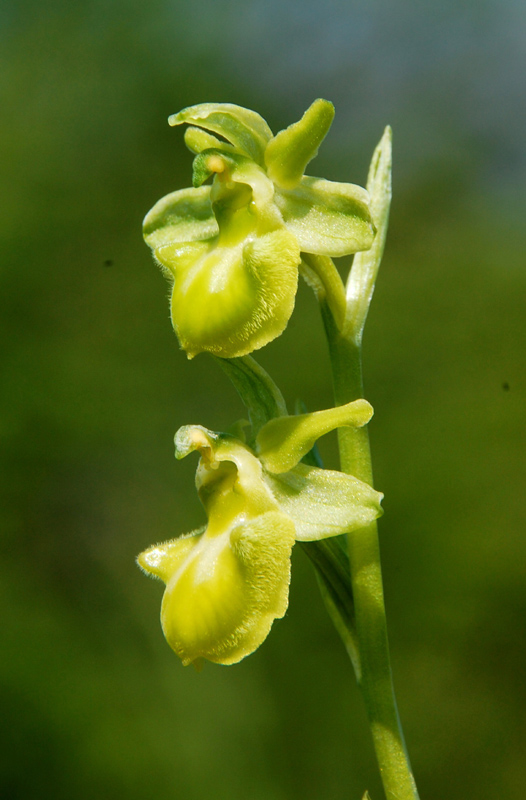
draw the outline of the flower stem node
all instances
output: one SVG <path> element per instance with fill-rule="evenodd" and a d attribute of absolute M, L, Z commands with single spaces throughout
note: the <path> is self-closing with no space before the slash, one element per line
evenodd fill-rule
<path fill-rule="evenodd" d="M 291 417 L 285 416 L 267 422 L 258 433 L 255 451 L 231 435 L 212 432 L 201 426 L 183 426 L 175 436 L 175 455 L 179 459 L 196 450 L 200 456 L 196 476 L 196 486 L 208 519 L 206 527 L 170 541 L 151 547 L 138 557 L 138 562 L 145 572 L 162 580 L 166 584 L 161 613 L 162 627 L 168 643 L 186 665 L 204 658 L 220 664 L 233 664 L 254 651 L 265 639 L 274 620 L 283 616 L 287 609 L 291 551 L 295 540 L 311 541 L 358 530 L 381 515 L 381 494 L 352 476 L 299 463 L 318 437 L 340 426 L 365 424 L 373 411 L 367 402 L 360 400 L 338 408 Z"/>
<path fill-rule="evenodd" d="M 171 315 L 181 346 L 191 358 L 204 350 L 225 358 L 241 357 L 267 344 L 284 331 L 293 310 L 302 253 L 333 257 L 370 249 L 375 233 L 366 190 L 352 184 L 338 183 L 303 175 L 306 166 L 315 155 L 331 124 L 334 113 L 332 103 L 319 99 L 307 110 L 301 120 L 274 136 L 264 119 L 254 112 L 231 104 L 207 103 L 185 109 L 169 119 L 170 125 L 190 124 L 184 139 L 194 154 L 193 187 L 173 192 L 156 203 L 144 220 L 144 238 L 172 285 Z"/>

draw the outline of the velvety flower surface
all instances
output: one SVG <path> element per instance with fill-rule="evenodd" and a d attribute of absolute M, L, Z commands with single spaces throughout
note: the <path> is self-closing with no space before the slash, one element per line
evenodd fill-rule
<path fill-rule="evenodd" d="M 300 120 L 274 137 L 266 122 L 257 113 L 234 105 L 207 103 L 185 109 L 169 119 L 171 125 L 189 124 L 184 140 L 195 155 L 193 170 L 193 187 L 173 192 L 156 203 L 144 220 L 144 238 L 172 283 L 171 311 L 173 324 L 181 344 L 190 358 L 204 350 L 223 357 L 239 357 L 259 348 L 282 333 L 293 310 L 302 253 L 338 257 L 370 248 L 374 237 L 367 191 L 358 186 L 304 176 L 305 167 L 315 155 L 331 124 L 335 112 L 331 103 L 317 99 Z M 212 185 L 202 185 L 211 177 Z"/>
<path fill-rule="evenodd" d="M 196 450 L 201 455 L 196 476 L 196 485 L 209 522 L 202 529 L 150 548 L 139 556 L 138 563 L 146 572 L 163 580 L 166 584 L 161 613 L 163 631 L 169 644 L 185 664 L 207 659 L 220 664 L 233 664 L 254 651 L 265 639 L 274 620 L 283 616 L 287 609 L 291 550 L 295 540 L 311 541 L 357 530 L 381 515 L 381 494 L 352 476 L 299 463 L 318 437 L 335 428 L 347 425 L 361 426 L 369 420 L 373 410 L 365 400 L 359 400 L 345 406 L 314 413 L 271 420 L 259 432 L 254 450 L 230 435 L 214 433 L 200 426 L 185 426 L 175 435 L 176 457 L 181 458 Z"/>

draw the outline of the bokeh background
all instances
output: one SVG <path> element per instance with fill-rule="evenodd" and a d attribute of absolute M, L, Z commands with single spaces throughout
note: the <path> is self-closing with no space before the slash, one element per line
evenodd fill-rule
<path fill-rule="evenodd" d="M 394 128 L 394 202 L 387 250 L 365 335 L 366 394 L 377 410 L 371 429 L 377 485 L 386 495 L 381 534 L 393 666 L 402 718 L 422 798 L 429 800 L 524 798 L 526 782 L 526 577 L 525 497 L 526 407 L 526 8 L 520 0 L 365 1 L 345 0 L 83 0 L 5 0 L 0 9 L 1 69 L 1 418 L 1 690 L 2 694 L 1 795 L 8 800 L 200 799 L 231 800 L 359 799 L 368 787 L 374 800 L 382 798 L 362 704 L 345 653 L 322 607 L 310 565 L 301 551 L 294 553 L 290 609 L 258 652 L 236 667 L 206 666 L 202 674 L 183 668 L 163 640 L 158 620 L 162 586 L 146 580 L 133 563 L 143 547 L 198 526 L 204 518 L 192 486 L 195 463 L 173 460 L 173 434 L 181 424 L 199 423 L 220 431 L 244 414 L 233 389 L 207 355 L 188 362 L 179 349 L 168 319 L 167 287 L 141 240 L 141 218 L 161 195 L 190 184 L 191 156 L 165 118 L 186 105 L 207 101 L 231 101 L 260 111 L 275 131 L 293 122 L 318 95 L 336 103 L 336 121 L 310 173 L 363 184 L 370 156 L 387 122 Z M 260 361 L 278 381 L 291 407 L 298 396 L 313 410 L 331 404 L 330 375 L 317 307 L 302 287 L 292 321 L 284 336 L 261 352 Z M 327 436 L 322 455 L 335 467 L 336 441 Z"/>

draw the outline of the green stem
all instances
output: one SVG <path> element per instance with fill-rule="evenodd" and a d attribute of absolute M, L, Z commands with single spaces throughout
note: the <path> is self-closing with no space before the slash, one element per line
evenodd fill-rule
<path fill-rule="evenodd" d="M 357 677 L 366 707 L 385 793 L 388 800 L 417 800 L 418 794 L 406 750 L 395 697 L 391 671 L 384 602 L 377 527 L 375 523 L 348 536 L 348 548 L 354 608 L 354 624 L 358 642 L 360 668 Z M 340 405 L 363 396 L 361 349 L 355 338 L 347 338 L 337 330 L 330 312 L 325 306 L 324 319 L 328 336 L 334 381 L 335 403 Z M 372 484 L 372 468 L 367 428 L 346 427 L 339 430 L 340 457 L 342 470 Z"/>

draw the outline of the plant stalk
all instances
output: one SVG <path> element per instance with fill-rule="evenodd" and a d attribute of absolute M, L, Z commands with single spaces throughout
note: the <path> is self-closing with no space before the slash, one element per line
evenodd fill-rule
<path fill-rule="evenodd" d="M 387 800 L 418 800 L 418 793 L 411 769 L 398 713 L 391 671 L 381 570 L 377 526 L 375 522 L 365 528 L 348 535 L 348 548 L 354 607 L 354 622 L 359 654 L 359 669 L 356 676 L 365 702 L 378 763 Z M 338 406 L 363 396 L 363 386 L 360 344 L 338 331 L 327 308 L 324 319 L 328 337 L 333 374 L 335 402 Z M 346 427 L 339 430 L 341 470 L 373 485 L 372 467 L 367 427 L 359 428 Z"/>

